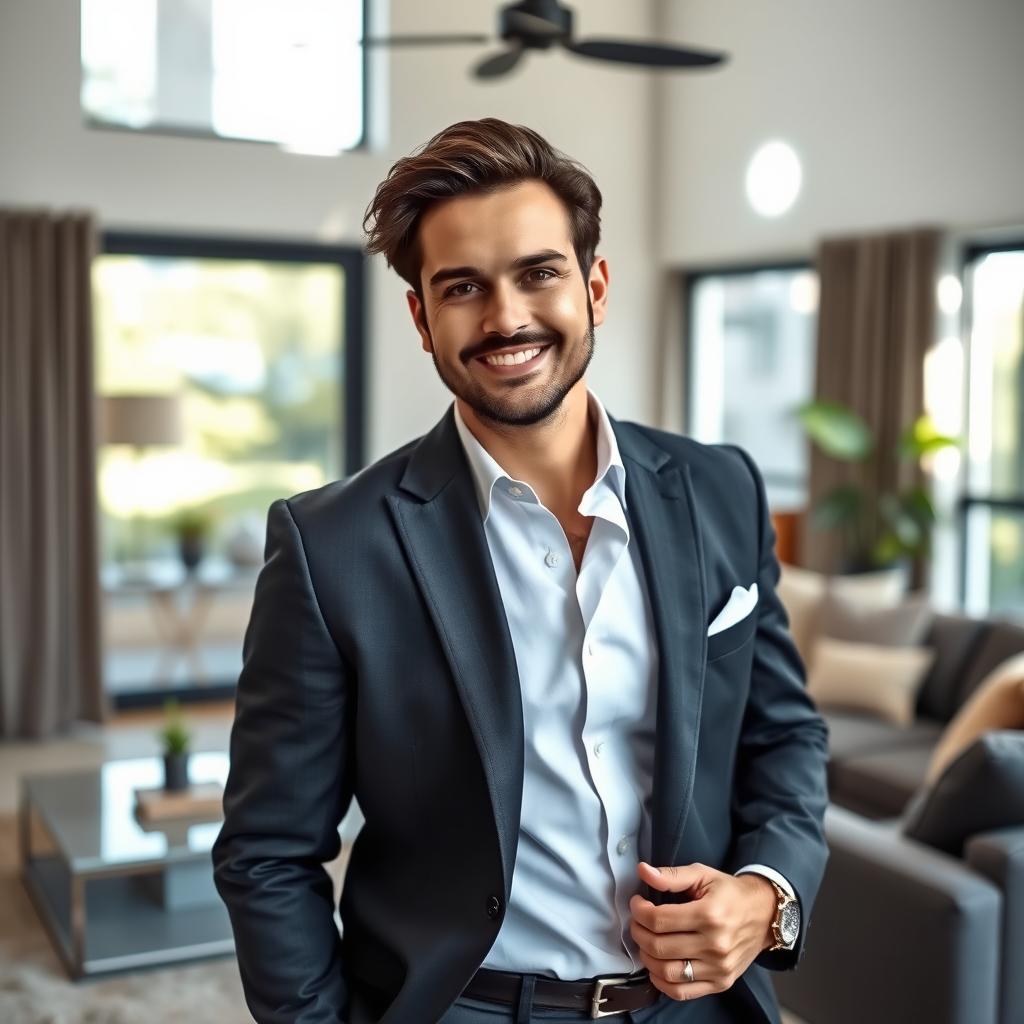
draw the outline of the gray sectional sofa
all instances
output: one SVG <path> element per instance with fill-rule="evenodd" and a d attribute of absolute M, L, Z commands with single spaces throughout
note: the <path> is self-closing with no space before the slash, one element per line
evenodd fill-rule
<path fill-rule="evenodd" d="M 936 651 L 936 659 L 919 692 L 915 722 L 909 726 L 896 725 L 865 714 L 821 708 L 830 730 L 829 790 L 831 802 L 875 820 L 898 816 L 923 782 L 933 748 L 946 725 L 991 670 L 1011 656 L 1024 650 L 1024 626 L 1008 621 L 936 613 L 925 643 Z"/>
<path fill-rule="evenodd" d="M 904 830 L 922 786 L 933 748 L 945 725 L 993 667 L 1024 649 L 1024 628 L 1011 622 L 938 614 L 925 641 L 937 651 L 936 660 L 919 693 L 916 722 L 905 728 L 862 715 L 821 708 L 830 728 L 830 804 L 824 821 L 831 854 L 808 928 L 806 950 L 796 970 L 772 973 L 780 1004 L 813 1024 L 1024 1024 L 1024 825 L 994 828 L 971 835 L 956 855 L 910 837 Z"/>

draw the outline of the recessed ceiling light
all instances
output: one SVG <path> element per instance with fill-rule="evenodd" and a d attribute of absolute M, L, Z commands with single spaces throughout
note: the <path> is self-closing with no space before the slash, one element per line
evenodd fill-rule
<path fill-rule="evenodd" d="M 799 159 L 790 145 L 777 139 L 762 145 L 755 153 L 748 166 L 746 177 L 746 191 L 749 202 L 755 211 L 766 218 L 778 216 L 789 210 L 795 201 L 802 183 L 802 171 Z"/>

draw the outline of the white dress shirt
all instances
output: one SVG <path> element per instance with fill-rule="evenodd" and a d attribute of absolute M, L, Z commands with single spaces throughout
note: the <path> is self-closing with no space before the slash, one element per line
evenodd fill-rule
<path fill-rule="evenodd" d="M 608 416 L 594 392 L 588 390 L 588 408 L 596 426 L 597 474 L 578 505 L 579 514 L 594 518 L 578 576 L 565 532 L 528 483 L 510 478 L 468 429 L 455 404 L 455 422 L 474 477 L 487 540 L 515 652 L 522 697 L 525 759 L 519 843 L 506 916 L 483 965 L 493 969 L 545 975 L 566 980 L 633 973 L 644 968 L 630 930 L 629 898 L 642 890 L 636 867 L 641 859 L 649 862 L 658 660 L 656 636 L 642 564 L 626 515 L 625 469 Z M 792 896 L 792 886 L 778 871 L 752 863 L 736 872 L 755 871 L 775 879 Z"/>

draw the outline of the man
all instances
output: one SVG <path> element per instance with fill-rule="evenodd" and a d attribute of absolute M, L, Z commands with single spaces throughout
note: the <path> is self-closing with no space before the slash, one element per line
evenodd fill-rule
<path fill-rule="evenodd" d="M 407 282 L 411 319 L 455 401 L 432 430 L 348 479 L 271 505 L 265 559 L 246 636 L 221 833 L 212 851 L 217 886 L 230 911 L 247 1002 L 257 1021 L 469 1024 L 593 1019 L 663 1024 L 780 1021 L 767 970 L 796 967 L 827 856 L 823 833 L 827 728 L 805 691 L 804 672 L 775 589 L 779 573 L 763 480 L 747 453 L 612 419 L 584 379 L 608 302 L 609 263 L 597 255 L 601 194 L 587 172 L 529 129 L 488 118 L 453 125 L 392 167 L 369 207 L 370 243 Z M 331 883 L 321 865 L 339 852 L 338 825 L 354 794 L 366 821 L 351 850 L 336 929 Z"/>

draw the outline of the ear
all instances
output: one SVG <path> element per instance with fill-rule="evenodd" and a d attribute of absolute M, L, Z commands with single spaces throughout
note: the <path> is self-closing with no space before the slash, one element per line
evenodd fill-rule
<path fill-rule="evenodd" d="M 604 322 L 606 310 L 609 280 L 609 270 L 607 261 L 604 257 L 596 256 L 592 265 L 588 281 L 588 287 L 593 313 L 593 318 L 595 327 Z"/>
<path fill-rule="evenodd" d="M 405 293 L 414 324 L 421 338 L 421 347 L 425 352 L 432 353 L 433 349 L 432 341 L 425 322 L 423 307 L 414 290 L 410 289 Z"/>

